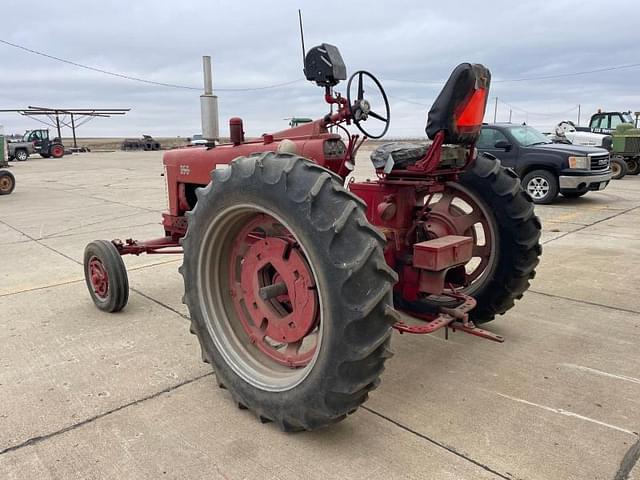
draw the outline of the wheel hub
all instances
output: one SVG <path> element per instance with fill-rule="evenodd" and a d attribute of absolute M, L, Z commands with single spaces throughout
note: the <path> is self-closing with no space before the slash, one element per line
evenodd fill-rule
<path fill-rule="evenodd" d="M 103 300 L 107 298 L 108 294 L 108 290 L 109 280 L 107 272 L 101 260 L 94 256 L 89 261 L 89 269 L 90 279 L 93 290 L 98 297 Z"/>
<path fill-rule="evenodd" d="M 318 324 L 319 312 L 319 303 L 313 274 L 294 239 L 286 236 L 269 236 L 266 232 L 270 229 L 263 224 L 258 225 L 262 220 L 250 223 L 240 234 L 232 255 L 231 271 L 234 278 L 231 294 L 238 317 L 251 343 L 276 362 L 291 367 L 299 367 L 307 365 L 315 353 L 315 345 L 310 348 L 301 349 L 305 339 Z"/>
<path fill-rule="evenodd" d="M 532 197 L 536 199 L 540 199 L 547 195 L 549 191 L 549 184 L 546 179 L 539 177 L 533 177 L 527 185 L 527 191 Z"/>
<path fill-rule="evenodd" d="M 451 235 L 467 236 L 472 238 L 474 243 L 472 255 L 475 259 L 466 266 L 466 281 L 468 285 L 477 280 L 493 262 L 495 248 L 492 227 L 486 214 L 474 197 L 460 187 L 449 184 L 438 201 L 429 204 L 430 209 L 425 226 L 427 235 L 431 239 Z M 476 224 L 482 233 L 482 239 L 476 230 Z"/>
<path fill-rule="evenodd" d="M 0 191 L 1 191 L 5 192 L 10 190 L 12 184 L 11 180 L 7 177 L 1 177 L 0 180 Z"/>

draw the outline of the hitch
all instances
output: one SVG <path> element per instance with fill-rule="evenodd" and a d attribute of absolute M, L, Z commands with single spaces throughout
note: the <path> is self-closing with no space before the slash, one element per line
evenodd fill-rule
<path fill-rule="evenodd" d="M 453 293 L 448 296 L 450 296 L 464 300 L 458 307 L 452 308 L 441 307 L 441 313 L 437 316 L 412 312 L 408 314 L 413 318 L 428 322 L 421 325 L 411 325 L 400 320 L 393 325 L 394 329 L 398 330 L 401 334 L 405 333 L 418 334 L 430 334 L 445 327 L 445 338 L 448 339 L 448 331 L 450 327 L 453 332 L 459 331 L 500 343 L 504 342 L 504 337 L 478 327 L 469 319 L 469 313 L 476 305 L 476 300 L 472 297 L 458 293 Z"/>

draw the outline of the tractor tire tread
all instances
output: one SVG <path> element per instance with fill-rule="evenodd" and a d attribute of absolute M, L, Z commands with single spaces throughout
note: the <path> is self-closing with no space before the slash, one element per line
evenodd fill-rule
<path fill-rule="evenodd" d="M 121 256 L 112 242 L 104 240 L 96 240 L 86 245 L 84 253 L 84 263 L 85 281 L 95 305 L 101 310 L 110 313 L 115 313 L 120 311 L 126 306 L 129 296 L 129 287 L 127 271 Z M 88 271 L 89 260 L 94 256 L 101 260 L 106 270 L 109 277 L 109 296 L 104 302 L 96 296 L 92 288 Z"/>
<path fill-rule="evenodd" d="M 510 170 L 501 166 L 500 162 L 480 155 L 472 167 L 461 176 L 460 183 L 476 192 L 483 198 L 495 215 L 500 235 L 499 259 L 493 277 L 481 291 L 476 295 L 477 305 L 470 313 L 470 317 L 475 323 L 480 324 L 488 322 L 508 311 L 530 286 L 530 282 L 534 277 L 542 250 L 540 243 L 541 225 L 539 218 L 535 215 L 534 206 L 529 196 L 523 189 L 517 176 L 511 175 Z"/>
<path fill-rule="evenodd" d="M 188 229 L 183 242 L 185 252 L 182 272 L 185 289 L 185 298 L 192 320 L 191 328 L 199 340 L 203 355 L 213 365 L 220 384 L 224 384 L 235 401 L 247 407 L 262 421 L 272 421 L 284 431 L 312 430 L 338 422 L 357 409 L 368 397 L 368 393 L 378 385 L 386 360 L 392 356 L 390 349 L 391 326 L 396 319 L 391 290 L 398 277 L 385 263 L 382 249 L 384 237 L 366 221 L 363 201 L 344 189 L 341 178 L 322 167 L 296 155 L 270 152 L 252 156 L 236 158 L 227 168 L 214 170 L 211 174 L 212 183 L 198 191 L 198 201 L 188 218 Z M 198 287 L 195 283 L 195 255 L 198 250 L 199 234 L 207 217 L 207 210 L 219 208 L 219 199 L 231 192 L 248 186 L 278 197 L 293 215 L 305 215 L 305 239 L 316 238 L 317 242 L 308 242 L 316 251 L 316 257 L 325 259 L 324 264 L 315 266 L 322 272 L 319 276 L 326 279 L 322 287 L 331 304 L 325 307 L 325 322 L 331 322 L 325 342 L 327 350 L 313 367 L 322 369 L 318 376 L 313 369 L 302 383 L 278 395 L 255 388 L 240 378 L 223 360 L 207 330 L 197 295 Z"/>

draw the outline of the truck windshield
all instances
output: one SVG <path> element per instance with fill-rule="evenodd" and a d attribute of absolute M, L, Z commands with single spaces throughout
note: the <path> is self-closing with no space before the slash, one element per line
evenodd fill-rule
<path fill-rule="evenodd" d="M 528 126 L 518 126 L 510 127 L 509 130 L 511 134 L 520 145 L 525 147 L 529 146 L 552 143 L 552 141 L 544 135 L 533 128 Z"/>

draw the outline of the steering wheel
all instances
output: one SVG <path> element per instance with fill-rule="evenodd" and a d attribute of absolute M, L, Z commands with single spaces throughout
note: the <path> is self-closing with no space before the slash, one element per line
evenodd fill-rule
<path fill-rule="evenodd" d="M 371 73 L 361 70 L 354 73 L 349 79 L 347 86 L 347 99 L 351 115 L 356 126 L 365 136 L 374 139 L 378 139 L 385 135 L 388 130 L 390 122 L 390 112 L 389 103 L 385 92 L 380 82 Z M 364 94 L 363 81 L 364 77 L 369 77 L 376 86 L 384 101 L 384 114 L 378 113 L 372 109 L 369 101 L 364 98 Z M 374 135 L 364 129 L 360 122 L 366 121 L 369 117 L 384 123 L 384 127 L 382 131 L 379 135 Z M 357 98 L 352 102 L 352 83 L 357 77 Z"/>

